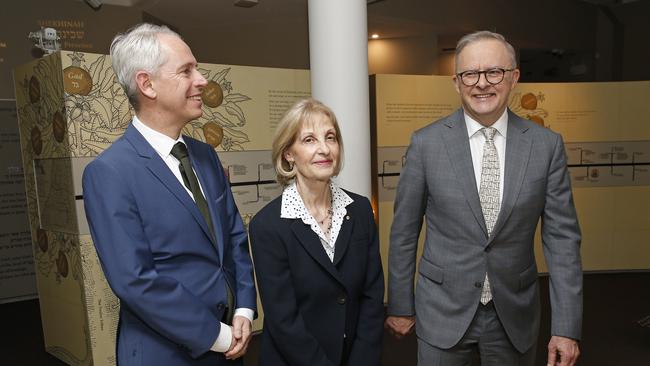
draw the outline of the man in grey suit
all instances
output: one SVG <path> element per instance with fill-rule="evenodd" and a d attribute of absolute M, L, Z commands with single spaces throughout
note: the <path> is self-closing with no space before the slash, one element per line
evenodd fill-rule
<path fill-rule="evenodd" d="M 462 100 L 462 109 L 415 132 L 412 137 L 396 196 L 394 218 L 390 236 L 387 327 L 398 336 L 408 334 L 415 324 L 418 341 L 418 365 L 469 365 L 478 351 L 482 365 L 533 365 L 540 321 L 540 302 L 533 242 L 537 225 L 540 218 L 543 247 L 550 275 L 550 294 L 552 309 L 552 335 L 548 347 L 548 365 L 573 365 L 579 354 L 578 340 L 581 335 L 582 307 L 582 274 L 579 248 L 581 236 L 573 201 L 562 136 L 532 122 L 519 117 L 507 109 L 509 95 L 519 78 L 514 49 L 500 34 L 483 31 L 465 35 L 457 45 L 454 84 Z M 426 236 L 416 289 L 414 283 L 418 237 L 424 216 L 426 219 Z"/>

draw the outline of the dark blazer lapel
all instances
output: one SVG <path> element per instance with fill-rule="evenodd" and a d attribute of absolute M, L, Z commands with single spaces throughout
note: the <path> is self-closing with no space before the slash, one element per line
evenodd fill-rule
<path fill-rule="evenodd" d="M 148 159 L 144 164 L 157 178 L 183 205 L 200 225 L 208 237 L 211 237 L 207 224 L 203 218 L 195 203 L 181 184 L 157 153 L 135 127 L 130 124 L 124 135 L 141 157 Z"/>
<path fill-rule="evenodd" d="M 337 237 L 335 245 L 335 249 L 334 258 L 333 262 L 334 266 L 338 265 L 348 248 L 354 226 L 355 218 L 350 215 L 350 206 L 348 206 L 348 213 L 344 216 L 341 228 Z"/>
<path fill-rule="evenodd" d="M 532 145 L 530 137 L 526 135 L 528 128 L 520 117 L 508 110 L 508 126 L 506 144 L 506 148 L 504 186 L 504 190 L 500 212 L 491 237 L 487 244 L 489 244 L 506 222 L 511 213 L 523 183 L 525 173 L 530 156 Z"/>
<path fill-rule="evenodd" d="M 339 273 L 330 260 L 320 242 L 320 240 L 317 235 L 313 232 L 309 226 L 303 223 L 301 219 L 293 219 L 290 225 L 291 229 L 300 243 L 314 260 L 318 263 L 339 282 L 344 283 Z"/>
<path fill-rule="evenodd" d="M 453 170 L 474 216 L 477 222 L 487 235 L 487 230 L 480 204 L 473 166 L 468 136 L 462 109 L 461 108 L 442 122 L 449 128 L 444 131 L 443 136 Z"/>
<path fill-rule="evenodd" d="M 213 243 L 218 249 L 220 260 L 223 260 L 224 244 L 223 240 L 218 240 L 223 237 L 223 229 L 221 217 L 222 217 L 223 213 L 218 211 L 215 206 L 216 197 L 211 196 L 215 193 L 211 190 L 205 175 L 205 171 L 208 167 L 210 163 L 210 159 L 200 154 L 194 150 L 194 144 L 190 143 L 187 139 L 185 141 L 188 148 L 188 152 L 198 179 L 203 189 L 204 196 L 208 205 L 215 233 L 214 234 L 215 238 L 211 238 Z M 216 168 L 221 169 L 221 166 Z"/>

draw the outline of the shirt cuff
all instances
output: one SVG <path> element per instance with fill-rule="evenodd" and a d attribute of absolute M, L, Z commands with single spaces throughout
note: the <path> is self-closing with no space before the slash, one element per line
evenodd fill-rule
<path fill-rule="evenodd" d="M 246 308 L 237 308 L 234 313 L 234 316 L 242 316 L 246 318 L 252 323 L 253 321 L 254 316 L 254 312 L 252 309 Z"/>
<path fill-rule="evenodd" d="M 224 323 L 220 323 L 221 325 L 219 334 L 216 340 L 211 348 L 211 351 L 223 353 L 229 350 L 232 340 L 232 332 L 231 327 Z"/>

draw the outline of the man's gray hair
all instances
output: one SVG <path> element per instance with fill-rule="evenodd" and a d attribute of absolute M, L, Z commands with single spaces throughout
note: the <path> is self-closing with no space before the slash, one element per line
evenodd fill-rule
<path fill-rule="evenodd" d="M 485 40 L 497 40 L 503 43 L 505 47 L 511 58 L 511 65 L 508 67 L 517 68 L 517 62 L 516 53 L 514 48 L 501 34 L 489 31 L 477 31 L 464 36 L 458 41 L 455 52 L 455 60 L 456 58 L 455 67 L 457 68 L 458 57 L 462 50 L 468 45 L 475 42 Z M 456 68 L 456 72 L 458 71 Z"/>
<path fill-rule="evenodd" d="M 123 88 L 130 102 L 137 111 L 138 105 L 138 92 L 135 79 L 137 72 L 141 71 L 145 71 L 150 74 L 154 75 L 167 60 L 167 56 L 161 49 L 158 37 L 161 33 L 174 36 L 181 38 L 177 33 L 164 26 L 143 23 L 133 27 L 126 32 L 115 36 L 111 44 L 110 51 L 112 66 L 118 81 Z"/>

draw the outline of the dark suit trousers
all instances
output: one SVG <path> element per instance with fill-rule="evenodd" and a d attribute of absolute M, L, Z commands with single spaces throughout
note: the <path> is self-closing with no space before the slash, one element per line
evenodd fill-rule
<path fill-rule="evenodd" d="M 533 366 L 535 361 L 536 341 L 530 349 L 523 354 L 517 351 L 510 341 L 497 315 L 492 301 L 486 305 L 479 304 L 478 309 L 466 333 L 458 343 L 449 349 L 442 349 L 426 343 L 422 339 L 418 339 L 418 366 L 470 366 L 478 353 L 481 360 L 481 366 Z"/>

